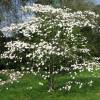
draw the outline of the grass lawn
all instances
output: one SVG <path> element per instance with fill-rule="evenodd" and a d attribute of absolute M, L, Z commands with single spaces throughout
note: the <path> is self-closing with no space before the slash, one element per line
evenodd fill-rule
<path fill-rule="evenodd" d="M 20 80 L 19 78 L 19 82 L 15 82 L 12 84 L 7 84 L 3 86 L 0 86 L 0 100 L 100 100 L 100 71 L 95 71 L 94 74 L 98 77 L 91 77 L 89 73 L 83 73 L 79 75 L 78 74 L 78 79 L 82 81 L 85 81 L 91 78 L 93 80 L 94 80 L 93 86 L 91 87 L 86 86 L 81 89 L 79 89 L 75 87 L 69 92 L 62 91 L 64 92 L 57 91 L 50 93 L 47 92 L 47 85 L 41 86 L 38 84 L 40 80 L 41 81 L 42 81 L 41 78 L 39 78 L 35 76 L 31 75 L 33 74 L 28 74 L 24 75 Z M 66 78 L 64 77 L 59 77 L 57 82 L 62 80 L 62 81 Z M 44 83 L 46 83 L 45 81 Z"/>

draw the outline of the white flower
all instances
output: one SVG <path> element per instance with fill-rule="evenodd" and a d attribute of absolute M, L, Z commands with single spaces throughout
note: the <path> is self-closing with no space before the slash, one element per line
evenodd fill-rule
<path fill-rule="evenodd" d="M 41 82 L 39 82 L 39 85 L 41 86 L 45 85 Z"/>

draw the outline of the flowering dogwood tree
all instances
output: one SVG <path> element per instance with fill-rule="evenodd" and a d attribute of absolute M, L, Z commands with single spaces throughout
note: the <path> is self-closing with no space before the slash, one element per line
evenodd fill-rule
<path fill-rule="evenodd" d="M 81 72 L 85 70 L 86 69 L 89 71 L 93 71 L 93 66 L 96 64 L 94 63 L 90 51 L 87 45 L 88 43 L 87 39 L 81 31 L 82 27 L 88 26 L 92 29 L 95 28 L 96 22 L 95 23 L 95 18 L 99 17 L 99 15 L 97 15 L 93 12 L 89 11 L 80 12 L 82 11 L 73 12 L 72 14 L 71 9 L 67 8 L 66 9 L 56 8 L 56 9 L 50 6 L 45 6 L 37 4 L 33 4 L 33 6 L 27 6 L 22 9 L 25 11 L 31 11 L 38 13 L 37 17 L 29 21 L 30 22 L 20 24 L 14 28 L 12 29 L 20 36 L 17 36 L 15 41 L 8 42 L 5 47 L 8 47 L 8 50 L 1 54 L 1 58 L 12 59 L 13 59 L 16 64 L 17 60 L 21 64 L 25 58 L 27 59 L 25 62 L 27 67 L 27 64 L 31 65 L 32 69 L 33 67 L 34 74 L 42 76 L 43 79 L 48 80 L 49 88 L 49 92 L 53 91 L 55 89 L 54 84 L 54 78 L 59 74 L 63 75 L 61 74 L 69 73 L 71 78 L 74 79 L 77 72 Z M 63 89 L 68 90 L 72 89 L 71 88 L 71 82 L 69 82 L 63 87 Z M 82 84 L 78 83 L 81 88 Z M 74 76 L 71 74 L 74 73 Z M 62 88 L 58 88 L 61 90 Z M 43 85 L 40 83 L 39 83 L 39 84 Z"/>

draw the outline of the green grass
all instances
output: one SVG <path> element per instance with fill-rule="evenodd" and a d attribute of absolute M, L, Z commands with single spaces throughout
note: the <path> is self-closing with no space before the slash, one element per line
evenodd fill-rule
<path fill-rule="evenodd" d="M 19 83 L 15 82 L 12 84 L 7 84 L 3 86 L 0 86 L 0 100 L 100 100 L 100 71 L 97 71 L 93 73 L 99 77 L 90 77 L 90 73 L 85 72 L 84 74 L 84 72 L 77 77 L 77 80 L 84 81 L 86 81 L 90 79 L 94 80 L 93 86 L 91 87 L 86 86 L 81 89 L 77 89 L 77 87 L 73 87 L 73 89 L 69 92 L 62 91 L 64 92 L 57 91 L 50 93 L 47 92 L 47 86 L 45 81 L 42 81 L 42 79 L 32 75 L 33 74 L 28 74 L 24 75 L 22 79 L 19 79 Z M 66 78 L 64 77 L 59 76 L 56 80 L 57 83 L 58 81 L 60 86 L 61 84 L 61 82 L 66 80 Z M 38 83 L 39 81 L 44 82 L 45 85 L 43 87 L 38 85 Z M 28 87 L 32 87 L 32 89 L 27 89 Z"/>

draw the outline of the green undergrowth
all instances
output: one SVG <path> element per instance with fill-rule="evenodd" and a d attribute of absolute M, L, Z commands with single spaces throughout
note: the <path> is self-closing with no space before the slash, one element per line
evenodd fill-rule
<path fill-rule="evenodd" d="M 32 74 L 26 74 L 20 79 L 16 82 L 15 81 L 12 85 L 11 83 L 3 85 L 4 86 L 0 86 L 0 100 L 100 100 L 100 76 L 99 78 L 100 74 L 100 71 L 94 71 L 94 74 L 93 75 L 89 75 L 92 73 L 84 72 L 79 74 L 76 79 L 77 81 L 86 82 L 89 80 L 93 80 L 94 81 L 92 86 L 90 87 L 87 85 L 83 86 L 80 90 L 77 86 L 73 85 L 72 89 L 69 91 L 63 91 L 65 90 L 61 91 L 55 90 L 54 92 L 50 93 L 47 92 L 48 88 L 47 82 L 42 80 L 40 77 L 37 77 Z M 66 76 L 60 76 L 60 75 L 55 79 L 56 89 L 59 86 L 61 86 L 64 80 L 65 82 L 69 80 L 71 80 Z M 44 83 L 44 86 L 41 86 L 37 83 L 42 82 Z"/>

